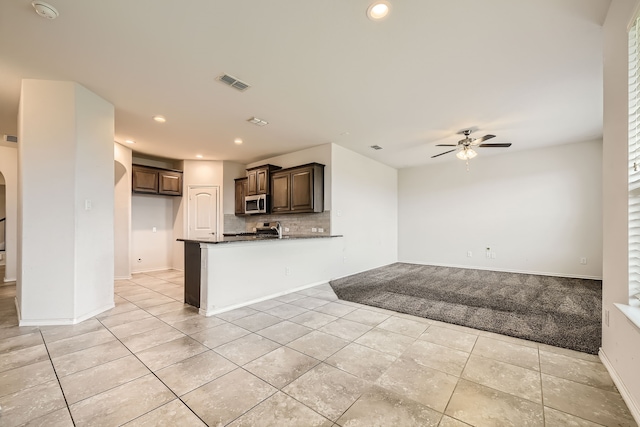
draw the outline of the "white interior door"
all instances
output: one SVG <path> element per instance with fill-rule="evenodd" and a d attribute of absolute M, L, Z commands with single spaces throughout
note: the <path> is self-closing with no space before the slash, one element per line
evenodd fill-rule
<path fill-rule="evenodd" d="M 188 238 L 191 239 L 218 237 L 218 199 L 219 187 L 215 186 L 190 186 L 188 193 Z"/>

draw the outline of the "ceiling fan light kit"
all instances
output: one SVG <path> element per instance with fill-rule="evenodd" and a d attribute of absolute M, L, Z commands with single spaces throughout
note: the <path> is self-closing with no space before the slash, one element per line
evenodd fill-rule
<path fill-rule="evenodd" d="M 433 158 L 438 157 L 449 153 L 457 151 L 456 157 L 461 160 L 467 161 L 477 156 L 477 152 L 473 148 L 477 147 L 486 148 L 492 147 L 495 148 L 499 147 L 504 148 L 510 147 L 512 143 L 485 143 L 483 142 L 496 137 L 494 136 L 496 135 L 488 134 L 480 138 L 471 138 L 470 135 L 473 129 L 467 129 L 460 132 L 466 137 L 454 144 L 438 144 L 435 146 L 450 147 L 454 147 L 456 148 L 435 155 L 430 157 Z"/>
<path fill-rule="evenodd" d="M 465 160 L 472 159 L 477 156 L 477 154 L 473 149 L 464 147 L 464 149 L 459 151 L 456 155 L 456 157 L 462 160 Z"/>

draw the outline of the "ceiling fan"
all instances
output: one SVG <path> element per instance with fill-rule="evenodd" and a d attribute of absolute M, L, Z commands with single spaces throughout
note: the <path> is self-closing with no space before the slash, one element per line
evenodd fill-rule
<path fill-rule="evenodd" d="M 472 131 L 471 129 L 467 129 L 460 132 L 466 137 L 455 144 L 439 144 L 435 146 L 452 147 L 457 147 L 453 149 L 430 157 L 435 158 L 455 151 L 459 151 L 455 156 L 462 160 L 468 160 L 473 158 L 478 154 L 472 149 L 476 147 L 510 147 L 512 143 L 485 143 L 483 142 L 495 137 L 495 135 L 488 134 L 480 138 L 475 139 L 470 137 Z"/>

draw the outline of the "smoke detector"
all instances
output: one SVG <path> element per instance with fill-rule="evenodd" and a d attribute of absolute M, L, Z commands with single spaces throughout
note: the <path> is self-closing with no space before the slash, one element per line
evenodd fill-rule
<path fill-rule="evenodd" d="M 59 15 L 58 11 L 51 5 L 47 3 L 42 1 L 36 0 L 31 3 L 35 10 L 37 14 L 44 18 L 52 20 L 58 17 Z"/>

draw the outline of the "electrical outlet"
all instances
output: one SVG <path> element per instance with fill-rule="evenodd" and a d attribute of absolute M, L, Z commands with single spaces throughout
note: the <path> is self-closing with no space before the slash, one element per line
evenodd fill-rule
<path fill-rule="evenodd" d="M 291 272 L 291 271 L 290 267 L 285 267 L 285 274 L 286 276 L 290 276 Z"/>
<path fill-rule="evenodd" d="M 607 327 L 609 326 L 609 311 L 608 309 L 604 309 L 604 322 Z"/>
<path fill-rule="evenodd" d="M 313 227 L 312 229 L 311 227 L 311 232 L 315 233 L 316 232 L 319 230 L 315 227 Z"/>
<path fill-rule="evenodd" d="M 284 232 L 288 232 L 291 230 L 287 227 L 285 227 L 284 230 Z"/>
<path fill-rule="evenodd" d="M 345 257 L 347 256 L 343 257 L 343 263 L 346 263 L 347 261 L 347 257 Z"/>
<path fill-rule="evenodd" d="M 467 251 L 467 257 L 471 257 L 473 256 L 472 251 Z"/>
<path fill-rule="evenodd" d="M 321 233 L 325 232 L 324 231 L 324 229 L 322 228 L 318 228 L 318 232 Z"/>
<path fill-rule="evenodd" d="M 580 260 L 580 264 L 585 265 L 587 264 L 587 258 L 585 257 L 581 257 Z"/>
<path fill-rule="evenodd" d="M 494 259 L 496 258 L 496 254 L 495 252 L 491 252 L 491 258 Z"/>
<path fill-rule="evenodd" d="M 153 227 L 152 230 L 153 233 L 156 233 L 157 231 L 157 227 Z"/>

